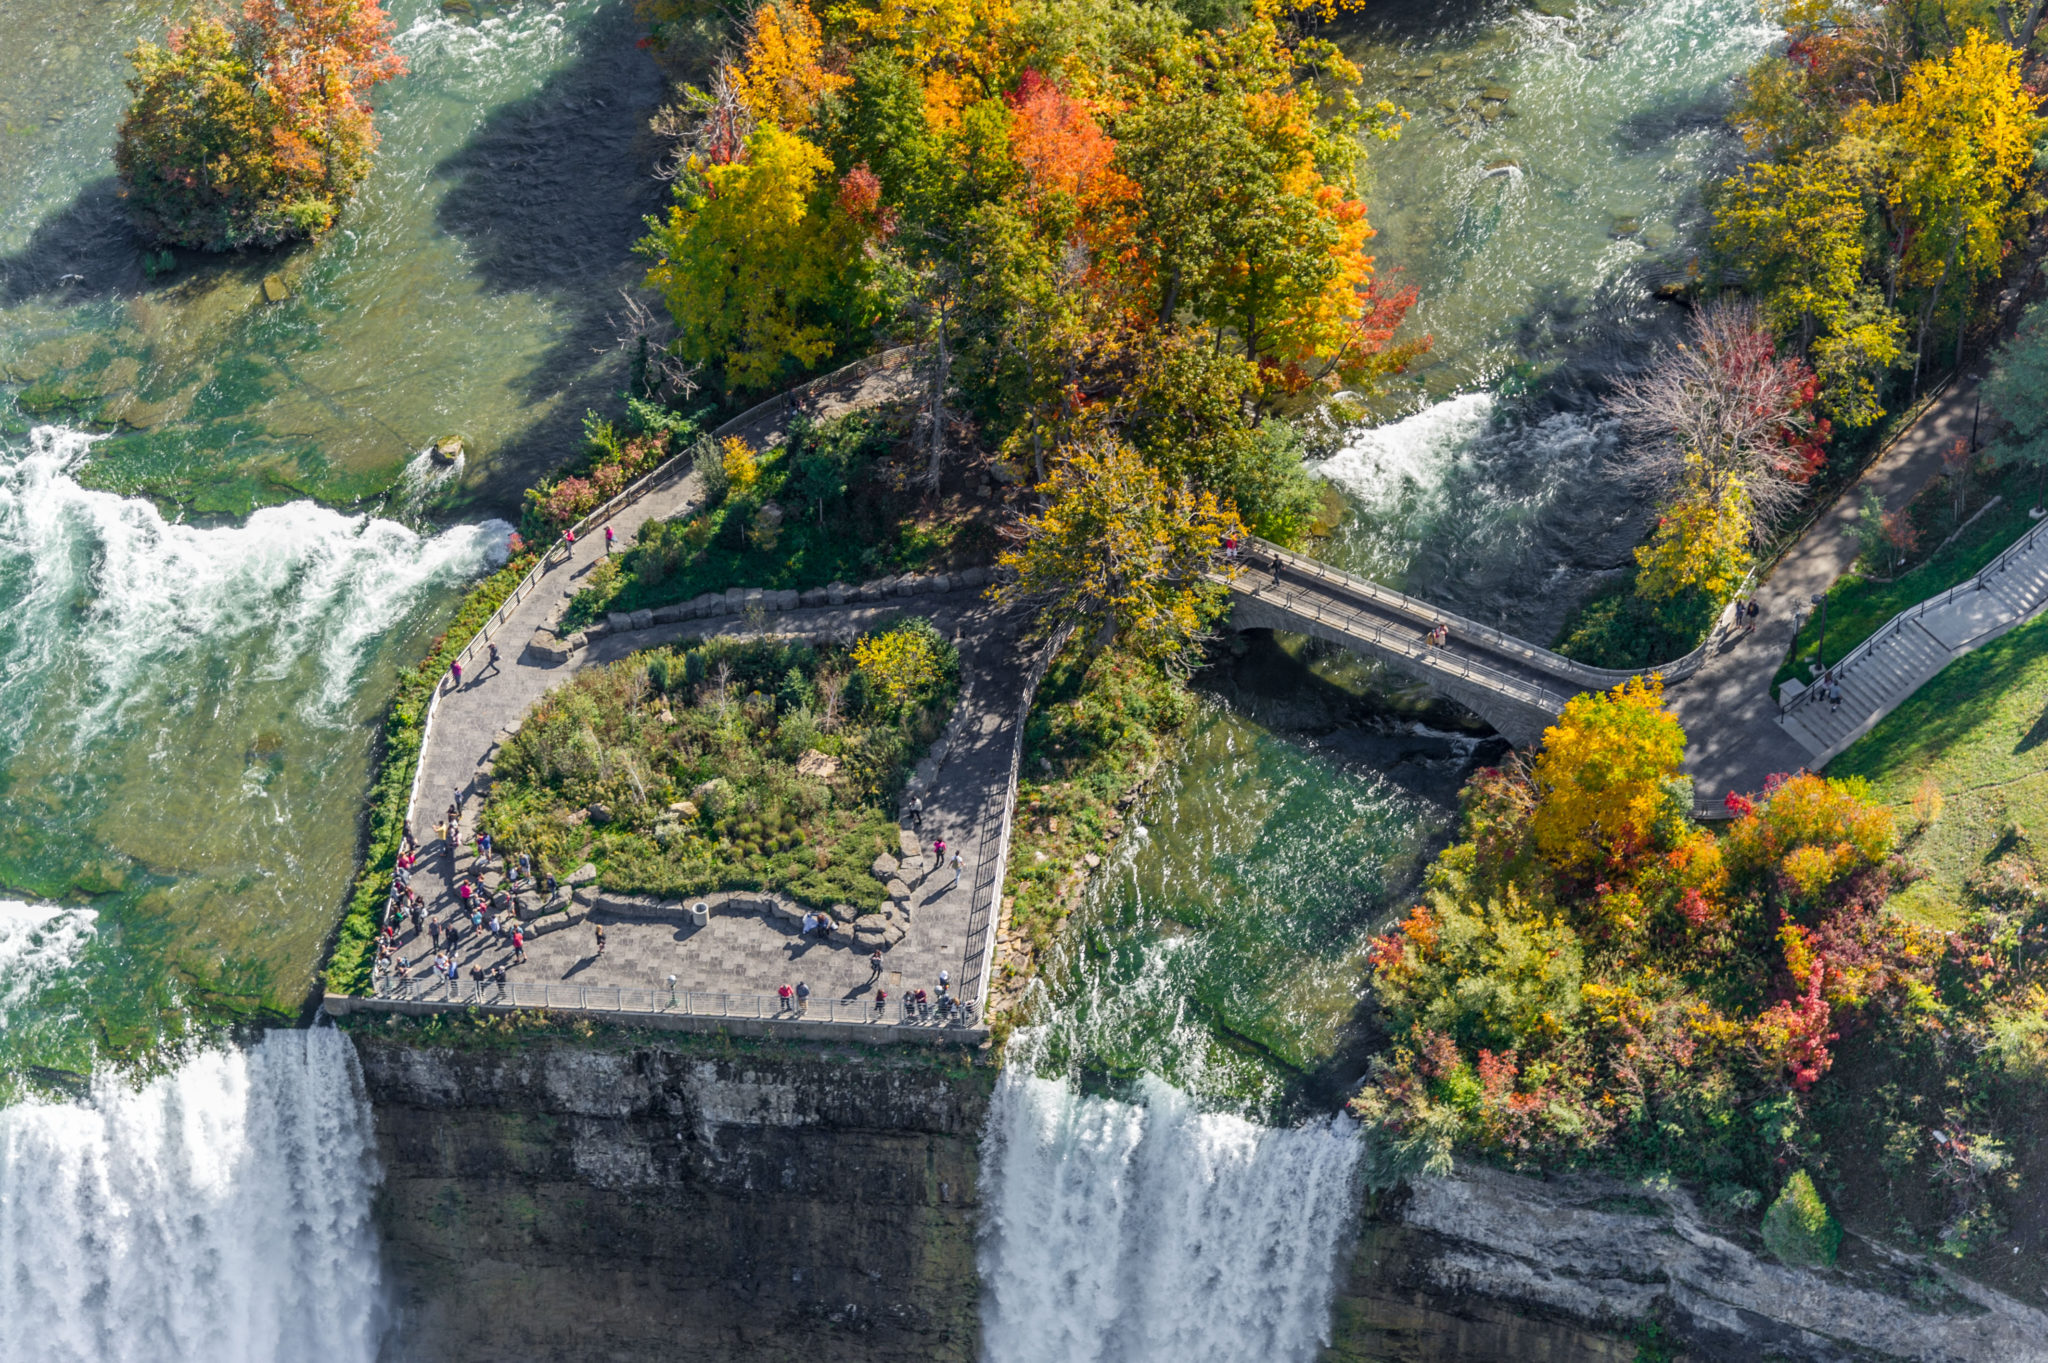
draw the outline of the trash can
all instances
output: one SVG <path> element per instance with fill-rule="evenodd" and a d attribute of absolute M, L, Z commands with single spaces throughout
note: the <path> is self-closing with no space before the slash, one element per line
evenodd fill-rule
<path fill-rule="evenodd" d="M 697 928 L 702 928 L 708 926 L 709 910 L 708 903 L 701 901 L 690 903 L 687 909 L 690 925 Z"/>

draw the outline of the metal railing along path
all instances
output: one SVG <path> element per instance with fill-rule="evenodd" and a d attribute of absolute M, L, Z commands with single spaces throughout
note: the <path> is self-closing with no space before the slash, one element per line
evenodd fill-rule
<path fill-rule="evenodd" d="M 1937 595 L 1904 609 L 1881 626 L 1840 660 L 1825 670 L 1838 682 L 1845 679 L 1881 645 L 1918 621 L 1929 612 L 1948 605 L 1958 598 L 1991 589 L 1995 579 L 2010 570 L 2019 557 L 2032 550 L 2048 531 L 2048 520 L 2043 520 L 2017 540 L 1975 575 Z M 1781 707 L 1781 716 L 1789 717 L 1818 702 L 1822 686 L 1809 684 L 1788 704 Z M 2041 598 L 2038 593 L 2033 605 L 2038 607 Z"/>
<path fill-rule="evenodd" d="M 812 379 L 749 408 L 716 427 L 706 438 L 716 441 L 759 420 L 799 406 L 820 389 L 853 379 L 863 379 L 889 368 L 918 349 L 915 345 L 884 350 Z M 640 477 L 570 527 L 578 539 L 642 497 L 679 476 L 687 477 L 695 456 L 694 447 L 678 453 Z M 547 547 L 493 614 L 480 626 L 451 661 L 464 662 L 486 644 L 517 607 L 556 565 L 573 560 L 573 551 L 564 555 L 565 543 L 560 541 Z M 407 820 L 414 818 L 433 722 L 442 692 L 438 679 L 422 728 L 422 738 L 406 809 Z"/>
<path fill-rule="evenodd" d="M 1069 624 L 1055 634 L 1033 660 L 1014 719 L 1008 775 L 1002 807 L 997 818 L 997 835 L 992 840 L 983 834 L 969 916 L 965 960 L 973 978 L 962 980 L 962 993 L 986 1013 L 1002 909 L 1001 901 L 1014 825 L 1017 794 L 1030 712 L 1045 674 L 1071 637 L 1076 626 Z"/>
<path fill-rule="evenodd" d="M 870 999 L 813 997 L 801 1009 L 773 994 L 574 984 L 509 980 L 503 984 L 463 979 L 451 985 L 430 975 L 400 981 L 381 973 L 375 977 L 373 1000 L 458 1006 L 485 1006 L 638 1015 L 678 1015 L 803 1023 L 853 1023 L 938 1029 L 974 1027 L 978 1008 L 964 1000 L 942 1021 L 934 1007 L 917 1014 L 907 1000 L 891 999 L 879 1014 Z"/>

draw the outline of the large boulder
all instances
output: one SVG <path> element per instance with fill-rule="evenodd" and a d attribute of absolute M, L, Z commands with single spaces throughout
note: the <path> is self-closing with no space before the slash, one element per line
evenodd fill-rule
<path fill-rule="evenodd" d="M 542 629 L 535 632 L 528 646 L 529 652 L 542 661 L 559 664 L 568 662 L 573 651 L 568 643 L 548 630 Z"/>
<path fill-rule="evenodd" d="M 614 611 L 607 614 L 606 621 L 609 631 L 614 633 L 625 632 L 634 628 L 631 613 Z"/>
<path fill-rule="evenodd" d="M 911 888 L 902 878 L 892 878 L 886 884 L 885 889 L 890 899 L 900 901 L 907 901 L 911 894 Z"/>
<path fill-rule="evenodd" d="M 899 859 L 884 853 L 877 856 L 871 866 L 871 872 L 878 880 L 887 881 L 896 876 L 899 868 Z"/>
<path fill-rule="evenodd" d="M 630 612 L 631 627 L 635 630 L 643 630 L 651 628 L 654 623 L 653 612 L 650 608 Z"/>
<path fill-rule="evenodd" d="M 568 875 L 562 883 L 572 886 L 587 884 L 595 880 L 597 873 L 594 864 L 586 862 Z"/>
<path fill-rule="evenodd" d="M 844 903 L 835 903 L 829 907 L 828 912 L 833 919 L 842 924 L 851 924 L 860 916 L 860 912 L 856 906 Z"/>

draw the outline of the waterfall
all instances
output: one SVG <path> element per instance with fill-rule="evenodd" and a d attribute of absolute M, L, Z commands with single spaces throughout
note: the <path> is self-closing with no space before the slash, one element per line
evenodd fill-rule
<path fill-rule="evenodd" d="M 0 1110 L 0 1363 L 286 1363 L 373 1363 L 380 1326 L 377 1249 L 370 1223 L 370 1197 L 377 1175 L 371 1148 L 370 1116 L 351 1044 L 334 1029 L 272 1032 L 250 1047 L 204 1053 L 136 1089 L 102 1075 L 89 1102 L 70 1104 L 32 1102 Z"/>
<path fill-rule="evenodd" d="M 1038 1078 L 1014 1060 L 997 1087 L 984 1148 L 986 1221 L 981 1255 L 985 1363 L 1308 1363 L 1327 1338 L 1336 1254 L 1351 1225 L 1360 1139 L 1346 1118 L 1326 1119 L 1295 1128 L 1268 1128 L 1234 1115 L 1200 1111 L 1187 1095 L 1149 1076 L 1132 1102 L 1079 1095 L 1066 1080 Z"/>

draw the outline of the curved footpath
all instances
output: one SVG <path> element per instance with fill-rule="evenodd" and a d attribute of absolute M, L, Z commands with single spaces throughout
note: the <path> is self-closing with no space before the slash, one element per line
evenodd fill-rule
<path fill-rule="evenodd" d="M 903 609 L 930 616 L 961 649 L 962 691 L 948 728 L 916 770 L 911 786 L 924 800 L 923 833 L 963 852 L 964 874 L 929 867 L 911 890 L 908 933 L 886 951 L 880 986 L 888 991 L 892 1022 L 903 990 L 935 991 L 941 970 L 950 976 L 957 997 L 979 1002 L 1006 852 L 1006 818 L 1022 721 L 1039 669 L 1019 666 L 1018 617 L 982 602 L 978 589 L 933 580 L 892 584 L 892 598 L 797 609 L 798 593 L 747 592 L 763 611 L 651 622 L 651 612 L 615 622 L 642 628 L 593 628 L 583 648 L 542 649 L 525 644 L 538 634 L 544 641 L 604 550 L 601 525 L 582 537 L 572 553 L 554 552 L 539 587 L 506 612 L 490 635 L 502 651 L 496 666 L 471 658 L 459 689 L 444 679 L 422 748 L 410 820 L 426 851 L 412 882 L 438 917 L 457 903 L 432 831 L 451 801 L 461 803 L 460 832 L 472 835 L 497 747 L 541 698 L 585 668 L 685 638 L 774 634 L 842 640 Z M 720 908 L 701 929 L 675 916 L 638 912 L 630 902 L 583 892 L 573 914 L 546 914 L 536 925 L 570 920 L 575 926 L 539 934 L 528 943 L 526 965 L 512 965 L 510 950 L 466 941 L 459 958 L 464 980 L 455 991 L 412 984 L 407 997 L 437 1002 L 478 999 L 468 970 L 506 965 L 512 988 L 482 990 L 481 1003 L 773 1014 L 780 985 L 810 984 L 814 1020 L 867 1018 L 874 987 L 868 955 L 843 928 L 828 946 L 799 939 L 796 921 L 751 907 L 757 898 L 709 896 Z M 643 522 L 687 513 L 702 501 L 701 485 L 681 462 L 608 520 L 621 545 L 631 544 Z M 812 391 L 812 412 L 825 417 L 890 400 L 908 380 L 900 369 L 858 374 Z M 789 412 L 783 407 L 731 431 L 764 448 L 785 436 Z M 407 928 L 399 934 L 403 957 L 432 959 L 431 944 Z M 594 926 L 607 926 L 606 951 L 596 954 Z M 459 873 L 471 863 L 466 849 L 457 858 Z M 723 1001 L 688 1000 L 692 992 Z"/>
<path fill-rule="evenodd" d="M 1833 753 L 1811 748 L 1784 725 L 1772 684 L 1794 641 L 1798 622 L 1813 611 L 1811 601 L 1852 567 L 1860 551 L 1852 531 L 1866 489 L 1878 492 L 1888 507 L 1902 508 L 1941 473 L 1942 451 L 1974 435 L 1977 418 L 1977 380 L 1962 377 L 1928 407 L 1814 523 L 1780 560 L 1754 595 L 1763 611 L 1755 632 L 1726 634 L 1704 667 L 1666 698 L 1689 736 L 1686 770 L 1695 780 L 1697 813 L 1708 818 L 1724 816 L 1726 794 L 1758 792 L 1770 775 L 1817 766 Z M 1912 691 L 1851 695 L 1844 696 L 1856 722 L 1866 730 Z"/>

